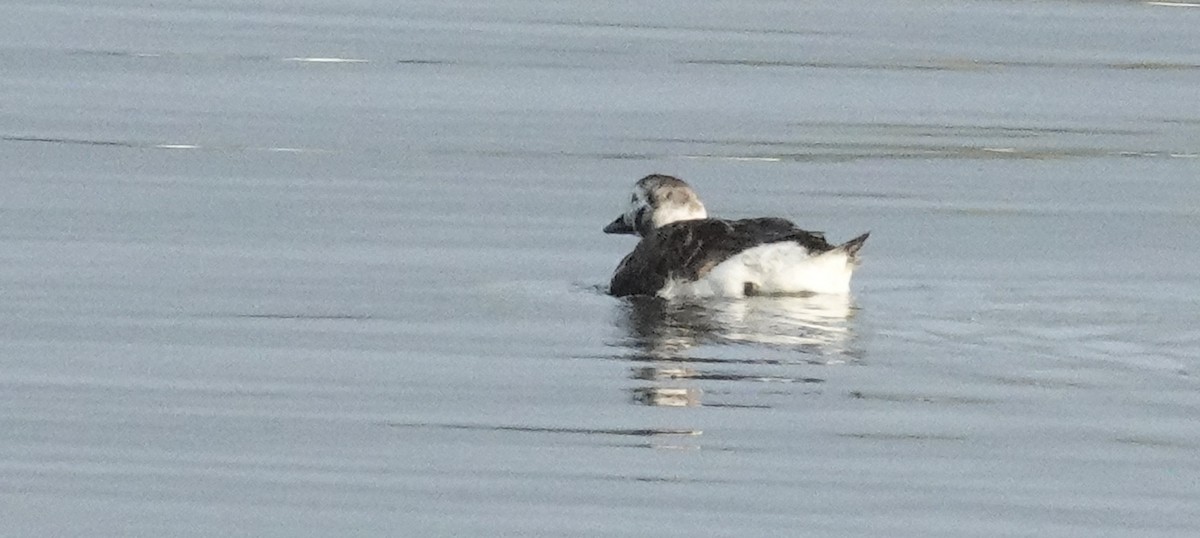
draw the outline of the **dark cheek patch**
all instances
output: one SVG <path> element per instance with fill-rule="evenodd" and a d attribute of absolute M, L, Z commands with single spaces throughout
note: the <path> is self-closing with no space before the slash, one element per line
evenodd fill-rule
<path fill-rule="evenodd" d="M 652 224 L 645 219 L 647 207 L 642 207 L 636 213 L 633 225 L 636 231 L 642 236 L 646 236 L 650 233 Z"/>

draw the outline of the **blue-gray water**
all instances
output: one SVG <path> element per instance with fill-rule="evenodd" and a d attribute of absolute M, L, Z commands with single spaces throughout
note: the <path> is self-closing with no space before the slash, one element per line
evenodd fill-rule
<path fill-rule="evenodd" d="M 604 5 L 505 1 L 473 5 L 437 2 L 61 2 L 5 2 L 0 14 L 0 535 L 17 536 L 587 535 L 592 536 L 1193 536 L 1200 531 L 1200 158 L 1200 7 L 1130 2 L 633 2 Z M 697 307 L 616 300 L 598 292 L 632 241 L 599 233 L 620 209 L 634 180 L 652 171 L 684 176 L 720 216 L 782 215 L 839 240 L 872 230 L 851 300 L 759 299 Z"/>

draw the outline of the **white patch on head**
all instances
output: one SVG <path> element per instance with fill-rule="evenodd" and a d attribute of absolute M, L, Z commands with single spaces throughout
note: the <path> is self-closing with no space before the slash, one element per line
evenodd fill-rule
<path fill-rule="evenodd" d="M 642 232 L 658 228 L 677 221 L 702 219 L 707 218 L 707 212 L 699 198 L 686 182 L 670 176 L 652 175 L 644 178 L 636 183 L 626 210 L 621 216 L 621 220 L 628 228 Z"/>
<path fill-rule="evenodd" d="M 635 188 L 637 202 L 631 210 L 634 216 L 643 207 L 647 208 L 647 213 L 642 216 L 650 219 L 651 228 L 658 228 L 674 222 L 707 218 L 706 209 L 692 189 L 680 180 L 678 183 L 651 182 L 647 184 L 640 184 Z"/>
<path fill-rule="evenodd" d="M 744 297 L 747 284 L 751 285 L 757 294 L 847 294 L 850 290 L 850 281 L 854 266 L 844 251 L 834 250 L 814 256 L 803 246 L 791 241 L 762 245 L 748 249 L 719 264 L 698 281 L 669 281 L 657 294 L 664 298 Z"/>
<path fill-rule="evenodd" d="M 707 214 L 703 204 L 697 200 L 690 204 L 680 204 L 668 201 L 668 202 L 654 209 L 652 216 L 652 220 L 654 228 L 658 228 L 674 222 L 680 221 L 702 219 L 707 218 Z"/>

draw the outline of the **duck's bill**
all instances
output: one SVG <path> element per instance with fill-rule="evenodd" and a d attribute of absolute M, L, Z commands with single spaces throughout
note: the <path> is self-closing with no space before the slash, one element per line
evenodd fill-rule
<path fill-rule="evenodd" d="M 617 218 L 606 226 L 603 228 L 604 233 L 613 234 L 636 234 L 636 230 L 625 223 L 624 216 Z"/>

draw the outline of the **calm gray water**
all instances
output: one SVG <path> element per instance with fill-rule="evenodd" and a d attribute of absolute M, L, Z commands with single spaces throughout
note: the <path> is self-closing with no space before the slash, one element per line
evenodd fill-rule
<path fill-rule="evenodd" d="M 1200 7 L 1130 2 L 633 2 L 601 5 L 506 1 L 482 4 L 309 0 L 170 2 L 9 1 L 0 6 L 0 514 L 4 536 L 432 536 L 1193 536 L 1200 532 L 1200 99 Z M 839 241 L 872 230 L 850 300 L 781 298 L 686 306 L 615 300 L 599 292 L 632 240 L 599 232 L 620 210 L 634 180 L 654 171 L 688 178 L 721 217 L 783 215 Z"/>

